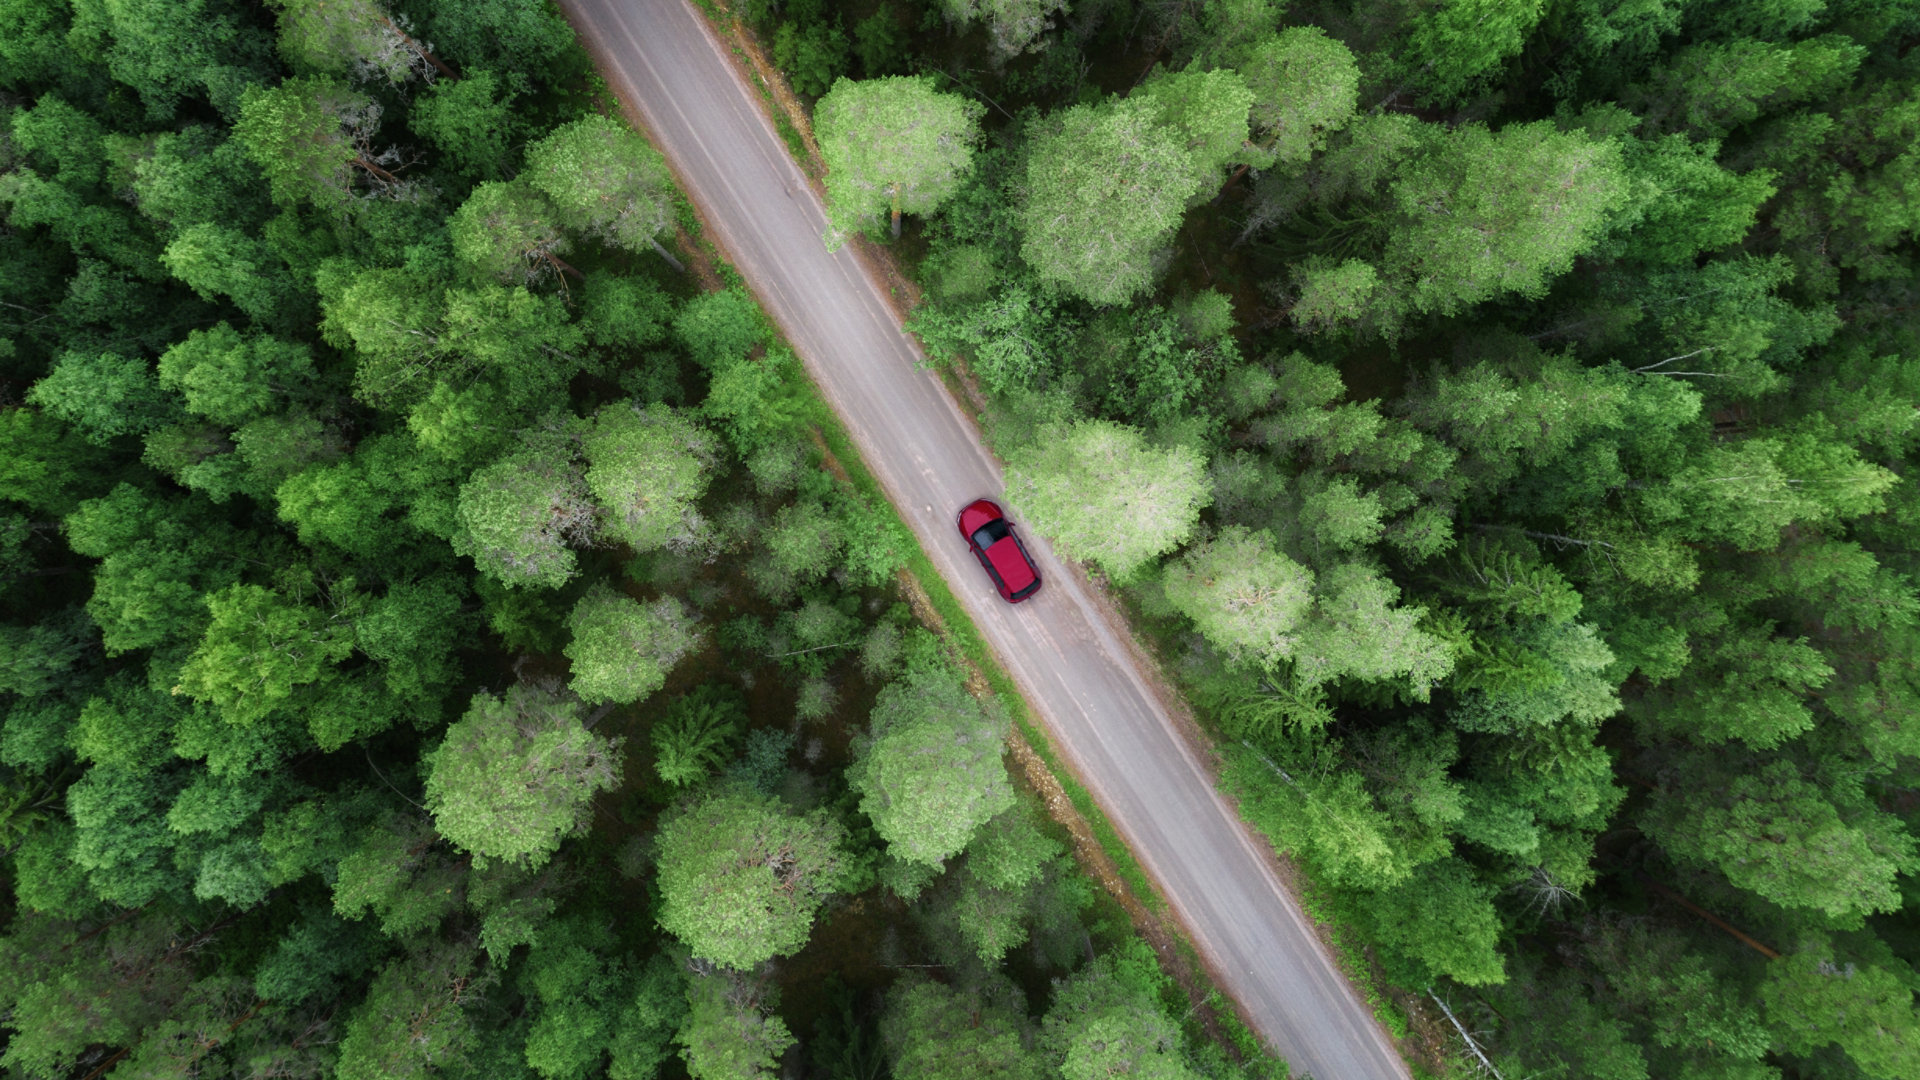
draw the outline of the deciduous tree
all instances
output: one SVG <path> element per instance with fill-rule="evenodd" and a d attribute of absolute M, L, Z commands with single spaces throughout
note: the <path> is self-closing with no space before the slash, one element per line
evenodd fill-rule
<path fill-rule="evenodd" d="M 396 162 L 390 154 L 375 152 L 370 145 L 382 111 L 373 99 L 322 77 L 288 79 L 272 89 L 250 85 L 242 97 L 234 134 L 266 176 L 276 202 L 285 205 L 309 203 L 327 210 L 343 209 L 354 194 L 356 169 L 380 191 L 395 192 L 403 183 L 387 166 Z"/>
<path fill-rule="evenodd" d="M 858 81 L 840 79 L 815 108 L 815 129 L 827 167 L 827 184 L 833 231 L 828 238 L 829 248 L 837 246 L 842 234 L 857 231 L 884 212 L 890 213 L 892 236 L 900 237 L 902 213 L 930 214 L 953 193 L 970 168 L 973 147 L 979 137 L 978 121 L 985 107 L 958 95 L 939 92 L 930 76 L 898 76 Z"/>
<path fill-rule="evenodd" d="M 692 615 L 677 597 L 664 597 L 646 605 L 598 583 L 575 604 L 568 623 L 572 636 L 564 651 L 572 664 L 571 689 L 590 705 L 605 702 L 629 704 L 650 695 L 664 684 L 668 671 L 699 642 Z"/>
<path fill-rule="evenodd" d="M 440 745 L 427 756 L 426 800 L 439 833 L 476 856 L 522 866 L 537 866 L 553 856 L 564 838 L 585 830 L 593 795 L 619 786 L 623 740 L 594 736 L 582 722 L 580 702 L 551 685 L 521 683 L 510 688 L 502 698 L 483 691 L 474 698 L 464 718 L 449 727 Z"/>
<path fill-rule="evenodd" d="M 1014 805 L 1014 795 L 1001 756 L 1010 722 L 995 705 L 977 700 L 948 672 L 913 673 L 883 689 L 872 711 L 868 739 L 859 745 L 847 778 L 851 788 L 862 796 L 860 805 L 895 858 L 936 866 L 963 850 L 979 826 Z"/>
<path fill-rule="evenodd" d="M 1156 258 L 1182 220 L 1189 199 L 1201 191 L 1200 175 L 1181 135 L 1161 123 L 1161 104 L 1144 95 L 1097 106 L 1080 105 L 1048 119 L 1033 136 L 1027 167 L 1027 200 L 1022 212 L 1022 254 L 1043 279 L 1097 304 L 1121 304 L 1151 286 Z"/>
<path fill-rule="evenodd" d="M 1190 535 L 1201 509 L 1211 500 L 1202 461 L 1190 447 L 1153 448 L 1136 429 L 1105 421 L 1088 420 L 1044 430 L 1034 444 L 1015 454 L 1008 470 L 1008 498 L 1069 555 L 1094 561 L 1116 578 L 1127 579 L 1155 558 L 1175 548 Z"/>
<path fill-rule="evenodd" d="M 696 956 L 744 971 L 767 959 L 799 951 L 810 935 L 814 916 L 827 895 L 839 889 L 846 866 L 842 827 L 820 810 L 797 815 L 772 797 L 737 788 L 715 791 L 670 818 L 659 831 L 660 926 L 684 941 Z"/>
<path fill-rule="evenodd" d="M 602 408 L 583 444 L 587 460 L 586 483 L 607 514 L 607 533 L 641 553 L 665 547 L 686 551 L 697 544 L 708 529 L 695 504 L 706 489 L 717 454 L 716 440 L 707 430 L 667 406 L 623 401 Z"/>
<path fill-rule="evenodd" d="M 1231 659 L 1272 665 L 1291 656 L 1298 642 L 1298 630 L 1312 608 L 1313 573 L 1274 549 L 1272 535 L 1231 525 L 1215 537 L 1192 548 L 1179 561 L 1169 567 L 1163 580 L 1169 603 L 1193 620 L 1205 637 Z"/>
<path fill-rule="evenodd" d="M 577 272 L 559 256 L 570 249 L 570 242 L 559 226 L 559 214 L 545 196 L 521 179 L 513 182 L 488 182 L 478 185 L 448 222 L 448 230 L 456 255 L 476 274 L 512 284 L 534 284 L 549 277 Z"/>
<path fill-rule="evenodd" d="M 1249 155 L 1263 168 L 1291 168 L 1301 166 L 1324 144 L 1327 134 L 1344 126 L 1356 111 L 1359 68 L 1348 48 L 1315 26 L 1292 27 L 1258 42 L 1238 68 L 1252 94 L 1250 120 L 1255 136 Z"/>
<path fill-rule="evenodd" d="M 604 115 L 591 114 L 555 130 L 528 148 L 522 180 L 547 197 L 561 225 L 635 252 L 650 248 L 677 270 L 685 268 L 659 241 L 675 228 L 672 181 L 664 159 L 638 132 Z"/>

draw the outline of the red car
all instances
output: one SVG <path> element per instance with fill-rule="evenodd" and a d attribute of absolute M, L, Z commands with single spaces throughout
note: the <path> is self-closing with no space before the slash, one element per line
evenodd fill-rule
<path fill-rule="evenodd" d="M 958 516 L 958 528 L 973 553 L 987 572 L 1001 596 L 1010 603 L 1018 603 L 1032 596 L 1041 588 L 1041 578 L 1030 557 L 997 504 L 987 499 L 979 499 L 962 508 Z"/>

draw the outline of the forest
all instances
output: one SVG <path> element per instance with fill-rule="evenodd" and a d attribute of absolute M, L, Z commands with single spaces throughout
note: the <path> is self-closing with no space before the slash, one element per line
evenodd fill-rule
<path fill-rule="evenodd" d="M 543 0 L 0 0 L 0 1073 L 11 1078 L 752 1078 L 1089 1077 L 1124 1069 L 1173 1079 L 1285 1076 L 1230 1019 L 1208 1023 L 1114 899 L 1071 858 L 1067 833 L 1004 754 L 1014 717 L 898 577 L 912 545 L 774 329 L 709 241 L 658 153 L 625 122 L 558 10 Z"/>
<path fill-rule="evenodd" d="M 546 0 L 0 0 L 0 1070 L 17 1077 L 383 1077 L 1242 1077 L 1285 1071 L 1205 1025 L 1001 754 L 1013 719 L 897 583 L 912 540 L 829 438 L 832 417 Z M 1208 729 L 1226 792 L 1306 879 L 1306 895 L 1396 1035 L 1439 1004 L 1460 1021 L 1421 1073 L 1557 1080 L 1895 1080 L 1920 1076 L 1920 847 L 1916 449 L 1920 444 L 1920 5 L 1908 0 L 972 0 L 708 0 L 717 23 L 742 19 L 810 111 L 834 227 L 826 243 L 870 242 L 921 286 L 911 325 L 938 364 L 980 388 L 1015 512 L 1110 584 Z"/>
<path fill-rule="evenodd" d="M 1920 1077 L 1920 928 L 1916 548 L 1920 380 L 1920 4 L 1894 0 L 749 0 L 737 10 L 811 110 L 837 243 L 863 233 L 924 290 L 910 323 L 937 361 L 980 388 L 1015 510 L 1112 584 L 1206 723 L 1240 811 L 1307 875 L 1307 902 L 1363 959 L 1389 1026 L 1404 1032 L 1418 1006 L 1452 1011 L 1455 1073 L 1580 1080 Z"/>

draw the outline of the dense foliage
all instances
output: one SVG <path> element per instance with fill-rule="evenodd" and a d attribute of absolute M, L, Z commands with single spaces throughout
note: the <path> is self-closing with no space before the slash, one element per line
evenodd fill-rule
<path fill-rule="evenodd" d="M 821 80 L 914 74 L 990 106 L 967 180 L 897 245 L 927 294 L 912 323 L 935 356 L 960 359 L 989 395 L 1015 507 L 1118 583 L 1213 726 L 1244 813 L 1307 870 L 1315 897 L 1395 985 L 1463 1020 L 1432 1019 L 1464 1059 L 1526 1077 L 1908 1077 L 1920 1075 L 1916 915 L 1920 754 L 1914 470 L 1920 399 L 1920 7 L 1906 0 L 1756 2 L 1081 0 L 1075 3 L 749 5 L 749 19 L 778 36 L 839 19 L 855 45 L 824 63 Z"/>
<path fill-rule="evenodd" d="M 751 298 L 703 243 L 658 154 L 611 111 L 568 26 L 545 0 L 0 0 L 0 1072 L 9 1077 L 548 1078 L 877 1076 L 888 1066 L 880 1031 L 922 1041 L 953 1017 L 902 1013 L 901 971 L 932 972 L 1009 1010 L 1010 1052 L 1033 1054 L 1053 982 L 1106 955 L 1163 1034 L 1149 1049 L 1238 1071 L 1197 1026 L 1118 908 L 1080 876 L 1041 809 L 1004 766 L 1005 712 L 972 696 L 949 648 L 911 617 L 894 576 L 909 540 L 884 505 L 821 459 L 823 410 Z M 905 209 L 926 210 L 938 177 L 895 191 Z"/>

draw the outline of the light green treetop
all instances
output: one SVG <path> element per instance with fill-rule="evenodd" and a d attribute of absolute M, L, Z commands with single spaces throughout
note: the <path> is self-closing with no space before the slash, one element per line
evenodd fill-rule
<path fill-rule="evenodd" d="M 641 552 L 667 547 L 684 548 L 697 542 L 707 528 L 694 504 L 706 489 L 718 449 L 711 433 L 664 404 L 640 405 L 623 401 L 602 408 L 583 444 L 587 460 L 586 483 L 605 511 L 608 533 Z"/>
<path fill-rule="evenodd" d="M 426 804 L 441 835 L 481 858 L 501 860 L 524 867 L 541 865 L 556 852 L 564 838 L 585 830 L 593 795 L 619 786 L 623 740 L 602 738 L 590 732 L 582 722 L 580 702 L 551 684 L 515 684 L 502 698 L 483 691 L 475 696 L 464 718 L 450 726 L 440 746 L 427 755 Z"/>
<path fill-rule="evenodd" d="M 775 799 L 740 787 L 718 790 L 670 819 L 661 828 L 657 839 L 660 900 L 659 925 L 685 942 L 695 955 L 735 969 L 748 969 L 768 959 L 797 952 L 809 938 L 814 916 L 827 895 L 840 887 L 845 863 L 842 827 L 820 810 L 798 816 Z"/>
<path fill-rule="evenodd" d="M 550 276 L 570 272 L 574 269 L 559 256 L 571 247 L 568 239 L 559 227 L 559 214 L 555 207 L 523 178 L 514 182 L 489 182 L 478 185 L 447 222 L 455 254 L 475 273 L 513 284 L 532 284 Z"/>
<path fill-rule="evenodd" d="M 352 624 L 333 613 L 298 602 L 272 590 L 253 585 L 238 584 L 206 597 L 213 620 L 200 644 L 180 673 L 179 691 L 217 706 L 228 720 L 239 725 L 258 722 L 289 699 L 297 686 L 318 681 L 353 650 Z"/>
<path fill-rule="evenodd" d="M 1270 664 L 1291 656 L 1298 640 L 1298 630 L 1312 608 L 1313 573 L 1276 550 L 1270 533 L 1230 525 L 1214 538 L 1191 549 L 1165 572 L 1164 586 L 1170 604 L 1193 620 L 1204 636 L 1231 659 Z"/>
<path fill-rule="evenodd" d="M 1032 141 L 1027 171 L 1028 198 L 1022 213 L 1024 232 L 1022 254 L 1042 278 L 1097 304 L 1122 304 L 1151 285 L 1154 258 L 1179 226 L 1189 199 L 1201 190 L 1200 176 L 1182 134 L 1162 124 L 1162 103 L 1142 95 L 1098 106 L 1079 105 L 1052 119 Z"/>
<path fill-rule="evenodd" d="M 832 226 L 828 246 L 836 248 L 843 235 L 888 212 L 894 237 L 899 237 L 901 213 L 929 214 L 951 195 L 969 169 L 984 106 L 957 95 L 938 92 L 930 76 L 899 76 L 858 81 L 841 78 L 818 104 L 815 113 L 815 129 L 828 170 L 826 180 Z"/>
<path fill-rule="evenodd" d="M 1261 41 L 1239 69 L 1253 95 L 1250 120 L 1257 137 L 1249 156 L 1262 168 L 1301 165 L 1324 144 L 1326 133 L 1343 127 L 1356 111 L 1359 68 L 1350 50 L 1342 42 L 1328 37 L 1318 26 L 1292 27 Z"/>
<path fill-rule="evenodd" d="M 326 208 L 342 208 L 351 196 L 356 167 L 381 185 L 398 186 L 399 180 L 376 159 L 369 146 L 381 114 L 380 106 L 371 98 L 323 77 L 289 79 L 275 87 L 249 86 L 240 98 L 240 114 L 233 133 L 267 176 L 275 202 L 289 206 L 305 202 Z"/>
<path fill-rule="evenodd" d="M 982 19 L 986 21 L 994 62 L 1000 63 L 1026 52 L 1034 52 L 1044 48 L 1044 43 L 1037 43 L 1038 36 L 1053 27 L 1052 14 L 1067 10 L 1066 0 L 942 0 L 943 8 L 950 19 L 960 22 Z"/>
<path fill-rule="evenodd" d="M 1419 626 L 1426 609 L 1419 607 L 1395 607 L 1401 590 L 1375 568 L 1359 563 L 1343 563 L 1322 574 L 1314 615 L 1304 627 L 1295 657 L 1297 678 L 1309 685 L 1344 676 L 1377 681 L 1405 676 L 1414 693 L 1423 699 L 1433 684 L 1452 671 L 1454 657 L 1449 643 Z"/>
<path fill-rule="evenodd" d="M 674 229 L 673 184 L 663 156 L 636 131 L 608 117 L 595 113 L 556 129 L 528 148 L 523 181 L 548 198 L 562 225 L 634 252 L 653 249 L 678 270 L 682 265 L 660 245 L 659 238 Z"/>
<path fill-rule="evenodd" d="M 1082 420 L 1070 426 L 1052 425 L 1011 461 L 1007 474 L 1007 498 L 1071 556 L 1095 561 L 1117 579 L 1125 580 L 1155 558 L 1175 548 L 1188 537 L 1211 496 L 1201 456 L 1190 447 L 1152 448 L 1138 430 L 1108 420 Z"/>
<path fill-rule="evenodd" d="M 1158 106 L 1158 123 L 1174 135 L 1187 156 L 1198 195 L 1219 187 L 1221 169 L 1242 155 L 1249 136 L 1249 117 L 1255 97 L 1240 74 L 1231 70 L 1189 71 L 1159 73 L 1138 89 L 1131 99 L 1144 99 Z"/>
<path fill-rule="evenodd" d="M 279 48 L 291 64 L 311 70 L 344 75 L 361 84 L 379 79 L 398 84 L 415 77 L 452 76 L 453 72 L 430 51 L 430 47 L 413 36 L 406 17 L 392 14 L 374 0 L 274 0 L 279 11 Z"/>
<path fill-rule="evenodd" d="M 1558 130 L 1551 121 L 1510 125 L 1496 132 L 1470 124 L 1439 138 L 1430 151 L 1402 170 L 1390 191 L 1398 215 L 1388 237 L 1386 261 L 1408 278 L 1407 300 L 1414 311 L 1454 314 L 1466 306 L 1509 292 L 1534 297 L 1599 239 L 1626 198 L 1629 184 L 1617 145 Z"/>
<path fill-rule="evenodd" d="M 568 445 L 545 442 L 509 456 L 477 472 L 460 488 L 456 514 L 459 530 L 452 538 L 454 550 L 474 558 L 477 569 L 510 586 L 533 585 L 550 588 L 561 586 L 577 572 L 577 560 L 568 543 L 589 540 L 597 524 L 597 513 L 585 487 L 584 476 Z"/>
<path fill-rule="evenodd" d="M 572 664 L 571 688 L 587 703 L 613 702 L 625 704 L 640 700 L 663 686 L 668 671 L 698 643 L 693 617 L 678 598 L 666 596 L 647 605 L 598 583 L 576 602 L 568 622 L 572 637 L 564 651 Z"/>
<path fill-rule="evenodd" d="M 719 973 L 689 979 L 684 992 L 688 1009 L 676 1035 L 691 1080 L 767 1080 L 775 1075 L 782 1055 L 796 1041 L 782 1018 L 772 1013 L 754 978 L 728 973 Z"/>
<path fill-rule="evenodd" d="M 238 424 L 272 410 L 310 382 L 314 374 L 311 350 L 306 345 L 265 336 L 245 337 L 223 321 L 210 330 L 195 330 L 160 357 L 157 370 L 161 386 L 180 391 L 188 409 L 221 424 Z"/>
<path fill-rule="evenodd" d="M 848 784 L 862 796 L 860 804 L 895 858 L 936 866 L 965 848 L 978 827 L 1014 804 L 1014 795 L 1001 756 L 1010 721 L 1000 709 L 976 700 L 956 678 L 946 672 L 915 673 L 882 689 L 872 714 L 870 739 L 857 748 L 855 764 L 848 770 Z"/>

